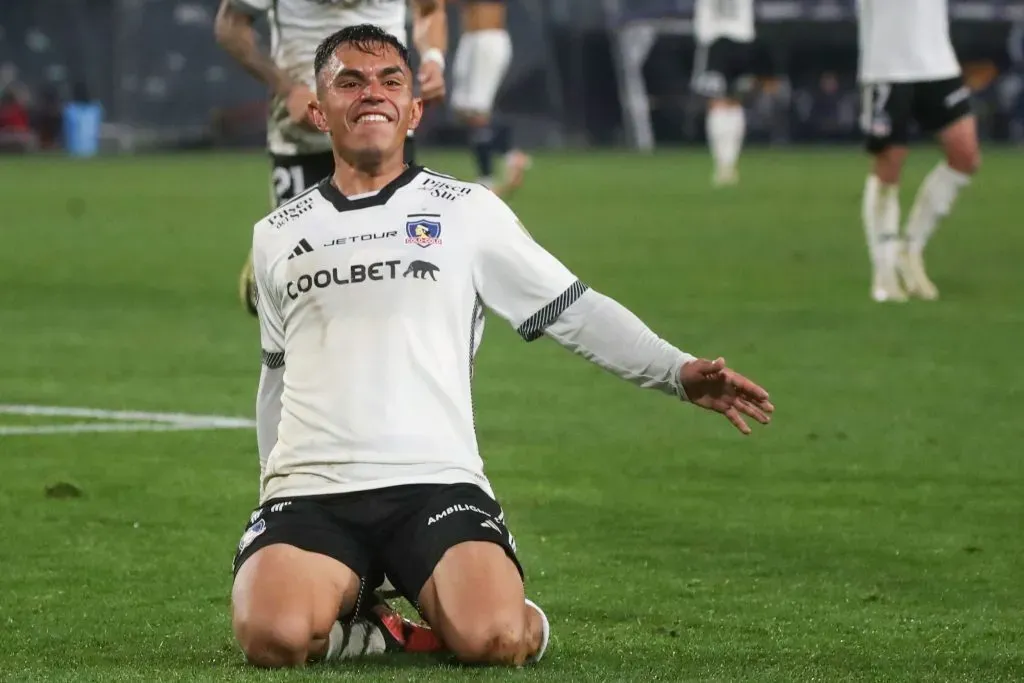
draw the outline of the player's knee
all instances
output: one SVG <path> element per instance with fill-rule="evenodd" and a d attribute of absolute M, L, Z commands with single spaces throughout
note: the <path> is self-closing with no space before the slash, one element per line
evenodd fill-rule
<path fill-rule="evenodd" d="M 878 177 L 881 182 L 890 185 L 898 184 L 900 180 L 902 169 L 906 156 L 906 149 L 895 147 L 890 147 L 876 154 L 873 169 L 874 175 Z"/>
<path fill-rule="evenodd" d="M 272 668 L 279 668 L 300 666 L 306 661 L 312 637 L 308 620 L 299 615 L 276 615 L 272 618 L 240 618 L 236 616 L 234 626 L 236 638 L 249 663 L 259 667 Z"/>
<path fill-rule="evenodd" d="M 511 665 L 521 664 L 526 653 L 527 629 L 522 613 L 513 611 L 506 614 L 495 614 L 479 620 L 463 630 L 458 639 L 458 645 L 453 646 L 454 654 L 461 660 L 468 663 L 499 664 Z"/>
<path fill-rule="evenodd" d="M 487 127 L 490 123 L 490 118 L 487 113 L 479 112 L 466 112 L 465 117 L 466 122 L 470 127 L 479 128 Z"/>

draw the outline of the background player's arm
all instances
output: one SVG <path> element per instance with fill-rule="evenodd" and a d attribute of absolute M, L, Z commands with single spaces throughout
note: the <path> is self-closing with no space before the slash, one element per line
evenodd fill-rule
<path fill-rule="evenodd" d="M 275 94 L 285 97 L 296 84 L 287 73 L 277 67 L 269 55 L 260 47 L 254 25 L 254 17 L 267 11 L 270 5 L 264 0 L 221 0 L 215 21 L 215 34 L 217 42 L 241 65 L 252 75 L 270 87 Z"/>
<path fill-rule="evenodd" d="M 420 67 L 418 76 L 420 83 L 422 97 L 427 101 L 442 98 L 445 93 L 444 68 L 448 45 L 448 23 L 444 0 L 412 0 L 413 18 L 413 42 L 420 57 Z"/>

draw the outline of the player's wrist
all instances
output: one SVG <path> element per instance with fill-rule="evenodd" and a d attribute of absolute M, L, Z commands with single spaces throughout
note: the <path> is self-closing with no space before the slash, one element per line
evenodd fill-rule
<path fill-rule="evenodd" d="M 444 52 L 440 48 L 432 47 L 423 52 L 421 56 L 421 62 L 425 64 L 432 62 L 438 64 L 443 71 L 446 65 L 446 60 Z"/>
<path fill-rule="evenodd" d="M 674 375 L 675 381 L 676 392 L 680 400 L 687 402 L 691 402 L 691 398 L 687 395 L 683 379 L 683 371 L 686 365 L 699 359 L 698 358 L 685 352 L 681 352 L 681 356 L 676 366 Z"/>

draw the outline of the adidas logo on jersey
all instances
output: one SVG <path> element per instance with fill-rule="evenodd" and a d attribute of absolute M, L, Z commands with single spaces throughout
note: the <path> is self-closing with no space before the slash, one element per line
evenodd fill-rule
<path fill-rule="evenodd" d="M 307 253 L 312 253 L 313 249 L 306 239 L 303 238 L 288 257 L 289 260 Z"/>

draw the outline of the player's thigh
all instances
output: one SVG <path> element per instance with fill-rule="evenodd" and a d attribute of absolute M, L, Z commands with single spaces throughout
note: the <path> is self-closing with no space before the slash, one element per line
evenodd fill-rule
<path fill-rule="evenodd" d="M 333 154 L 329 152 L 289 156 L 271 155 L 272 166 L 270 187 L 272 204 L 276 207 L 286 203 L 333 173 L 334 167 Z"/>
<path fill-rule="evenodd" d="M 450 651 L 465 659 L 476 661 L 493 657 L 499 651 L 514 651 L 527 636 L 528 625 L 525 607 L 525 588 L 518 566 L 502 546 L 489 541 L 464 541 L 448 549 L 435 568 L 420 594 L 419 611 L 437 632 Z"/>
<path fill-rule="evenodd" d="M 442 639 L 454 652 L 474 658 L 497 633 L 514 636 L 525 628 L 523 576 L 515 551 L 515 541 L 505 524 L 503 512 L 499 504 L 479 487 L 467 484 L 437 487 L 417 505 L 417 509 L 394 535 L 384 551 L 385 569 L 398 589 L 413 602 L 431 625 L 439 629 Z"/>
<path fill-rule="evenodd" d="M 478 44 L 478 35 L 475 31 L 462 34 L 459 40 L 452 65 L 452 84 L 450 96 L 451 106 L 458 112 L 461 108 L 463 103 L 468 100 L 469 80 L 473 65 L 476 59 L 476 52 Z"/>
<path fill-rule="evenodd" d="M 972 113 L 969 88 L 958 78 L 917 84 L 915 94 L 915 116 L 925 131 L 937 134 L 950 166 L 963 173 L 973 174 L 980 164 L 980 147 L 978 139 L 976 121 Z"/>
<path fill-rule="evenodd" d="M 247 653 L 254 654 L 260 650 L 276 648 L 297 651 L 307 649 L 312 641 L 325 638 L 339 615 L 352 610 L 359 597 L 360 580 L 353 570 L 333 558 L 282 543 L 276 543 L 259 549 L 239 568 L 232 589 L 232 621 L 236 638 Z"/>
<path fill-rule="evenodd" d="M 488 114 L 494 110 L 495 101 L 512 59 L 512 42 L 507 31 L 499 29 L 490 29 L 476 32 L 476 44 L 473 61 L 466 78 L 466 82 L 460 86 L 458 99 L 453 98 L 452 105 L 460 111 L 468 113 Z"/>
<path fill-rule="evenodd" d="M 288 649 L 326 635 L 337 617 L 355 610 L 371 566 L 371 555 L 352 532 L 338 523 L 319 499 L 296 499 L 268 503 L 253 513 L 239 543 L 233 566 L 235 575 L 232 591 L 232 610 L 235 633 L 246 652 L 273 645 Z"/>
<path fill-rule="evenodd" d="M 872 83 L 862 85 L 860 126 L 865 137 L 866 150 L 875 157 L 875 172 L 884 182 L 891 183 L 898 181 L 910 136 L 910 128 L 913 116 L 913 85 L 901 83 Z"/>
<path fill-rule="evenodd" d="M 757 67 L 757 46 L 752 42 L 742 42 L 728 40 L 722 41 L 724 54 L 722 71 L 725 77 L 725 85 L 727 97 L 735 104 L 739 104 L 745 93 L 749 91 L 754 81 L 754 74 L 762 74 L 767 70 Z"/>

